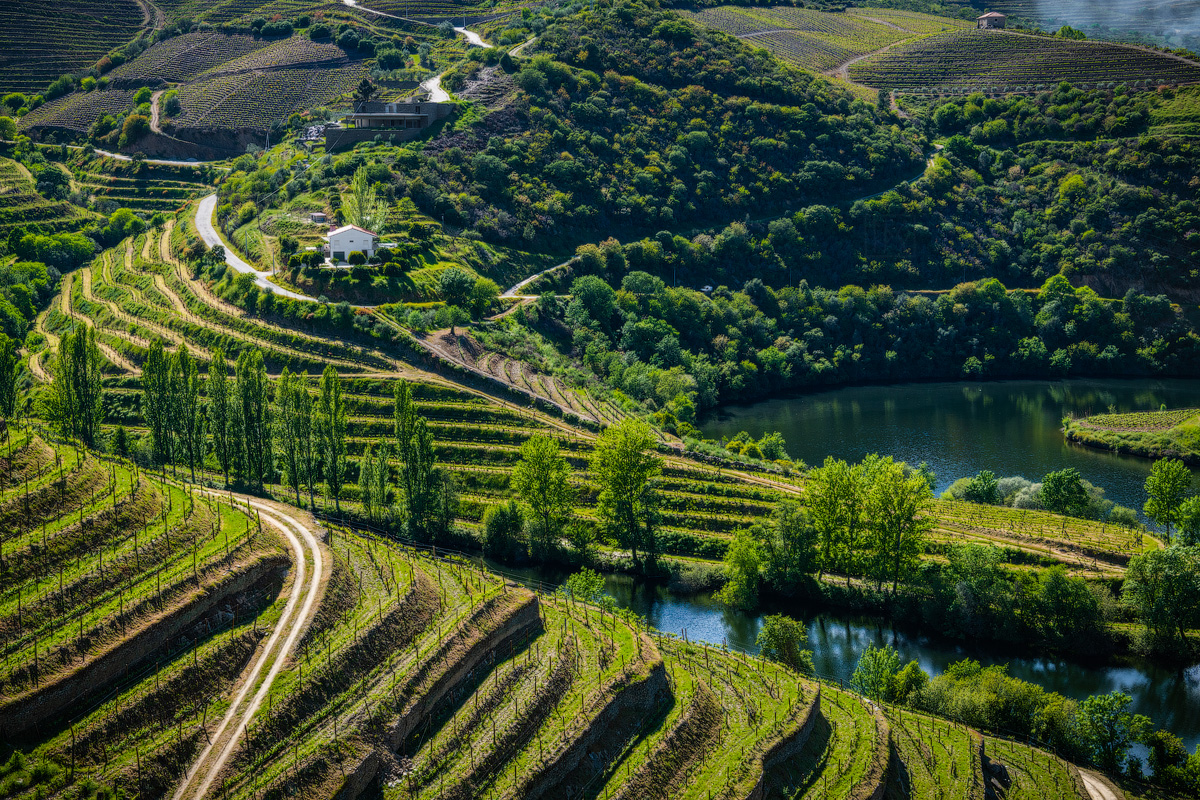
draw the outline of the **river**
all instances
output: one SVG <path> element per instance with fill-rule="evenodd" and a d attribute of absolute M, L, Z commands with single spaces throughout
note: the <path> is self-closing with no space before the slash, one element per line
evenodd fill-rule
<path fill-rule="evenodd" d="M 791 456 L 819 464 L 827 454 L 855 461 L 874 451 L 916 463 L 927 461 L 937 473 L 939 492 L 959 477 L 989 468 L 1000 475 L 1022 474 L 1032 479 L 1065 466 L 1074 466 L 1089 480 L 1106 489 L 1111 500 L 1140 510 L 1149 462 L 1066 445 L 1059 429 L 1062 416 L 1105 411 L 1111 406 L 1121 411 L 1200 405 L 1200 380 L 1158 381 L 1079 380 L 1060 382 L 1027 381 L 854 387 L 728 408 L 702 426 L 706 436 L 732 435 L 744 429 L 756 436 L 778 429 L 785 437 Z M 798 604 L 780 610 L 806 622 L 816 669 L 824 676 L 848 680 L 858 658 L 869 644 L 895 646 L 905 663 L 913 659 L 934 676 L 961 658 L 973 658 L 984 664 L 1007 664 L 1009 674 L 1076 699 L 1120 689 L 1133 697 L 1134 710 L 1181 737 L 1190 751 L 1200 744 L 1200 665 L 1186 670 L 1166 669 L 1142 662 L 1124 666 L 1099 666 L 1062 659 L 1014 657 L 999 647 L 946 640 L 895 627 L 878 619 L 811 609 Z M 753 652 L 762 615 L 726 610 L 709 595 L 678 596 L 661 585 L 648 584 L 626 575 L 607 575 L 606 588 L 620 606 L 635 610 L 661 631 Z M 566 576 L 543 570 L 500 570 L 526 580 L 557 584 Z"/>
<path fill-rule="evenodd" d="M 1035 481 L 1051 471 L 1074 466 L 1086 479 L 1106 490 L 1107 499 L 1140 511 L 1145 499 L 1143 485 L 1152 465 L 1148 460 L 1121 456 L 1068 444 L 1060 431 L 1063 416 L 1106 412 L 1111 407 L 1120 412 L 1200 405 L 1200 380 L 1074 380 L 1066 381 L 1014 381 L 971 383 L 936 383 L 854 387 L 727 407 L 701 426 L 706 438 L 721 438 L 745 430 L 757 438 L 771 430 L 784 435 L 790 456 L 818 466 L 828 455 L 856 462 L 871 452 L 890 455 L 914 464 L 926 461 L 936 473 L 939 493 L 957 479 L 989 468 L 999 476 L 1021 475 Z"/>
<path fill-rule="evenodd" d="M 927 462 L 936 473 L 939 493 L 957 479 L 988 468 L 1000 476 L 1021 475 L 1036 480 L 1049 471 L 1073 466 L 1088 480 L 1105 489 L 1108 499 L 1140 511 L 1145 498 L 1143 487 L 1151 462 L 1066 444 L 1060 429 L 1063 416 L 1115 411 L 1121 412 L 1200 405 L 1200 380 L 1075 380 L 910 384 L 845 388 L 725 408 L 702 425 L 706 437 L 732 436 L 743 429 L 757 438 L 769 430 L 783 433 L 791 457 L 819 465 L 827 455 L 855 461 L 874 451 L 914 463 Z M 818 671 L 847 679 L 858 656 L 868 644 L 891 643 L 906 661 L 914 659 L 934 675 L 956 660 L 969 656 L 985 663 L 1008 663 L 1009 673 L 1075 699 L 1119 689 L 1133 696 L 1135 709 L 1181 737 L 1191 751 L 1200 743 L 1200 665 L 1186 670 L 1165 669 L 1145 663 L 1122 667 L 1099 667 L 1060 659 L 1012 658 L 987 646 L 971 646 L 896 629 L 877 620 L 796 609 L 787 611 L 806 620 Z M 663 630 L 679 633 L 686 627 L 690 637 L 753 650 L 760 617 L 725 610 L 709 597 L 674 597 L 663 588 L 640 585 L 623 576 L 609 577 L 610 592 Z"/>

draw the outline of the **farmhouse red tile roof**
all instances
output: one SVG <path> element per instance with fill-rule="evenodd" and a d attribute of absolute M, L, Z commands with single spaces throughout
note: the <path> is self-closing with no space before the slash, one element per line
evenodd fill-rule
<path fill-rule="evenodd" d="M 353 230 L 358 231 L 373 236 L 377 236 L 378 234 L 354 225 L 346 225 L 330 232 L 329 236 L 331 236 L 348 231 Z"/>

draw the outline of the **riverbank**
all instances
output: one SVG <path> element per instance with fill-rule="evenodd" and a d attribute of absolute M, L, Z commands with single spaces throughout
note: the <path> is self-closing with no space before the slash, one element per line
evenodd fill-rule
<path fill-rule="evenodd" d="M 1178 459 L 1193 467 L 1200 467 L 1200 409 L 1188 408 L 1121 414 L 1111 413 L 1066 420 L 1063 427 L 1064 438 L 1069 442 L 1093 449 L 1154 460 L 1169 458 Z"/>

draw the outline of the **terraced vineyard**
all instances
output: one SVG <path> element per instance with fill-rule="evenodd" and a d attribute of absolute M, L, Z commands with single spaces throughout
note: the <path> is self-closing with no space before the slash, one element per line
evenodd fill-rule
<path fill-rule="evenodd" d="M 38 93 L 59 76 L 90 68 L 111 49 L 129 42 L 150 22 L 137 0 L 114 0 L 100 4 L 86 0 L 65 0 L 51 4 L 26 0 L 13 0 L 0 5 L 0 95 L 12 92 Z"/>
<path fill-rule="evenodd" d="M 124 461 L 101 461 L 91 454 L 22 430 L 2 450 L 6 478 L 0 496 L 0 648 L 5 656 L 0 674 L 0 726 L 10 738 L 47 719 L 72 712 L 72 706 L 102 686 L 98 676 L 142 660 L 160 644 L 229 624 L 217 606 L 258 584 L 286 562 L 281 548 L 270 532 L 234 504 L 166 483 Z M 233 603 L 244 611 L 254 604 L 248 600 Z"/>
<path fill-rule="evenodd" d="M 95 121 L 106 113 L 115 115 L 132 108 L 135 91 L 131 90 L 107 89 L 102 91 L 76 92 L 49 102 L 30 112 L 19 120 L 19 127 L 23 130 L 34 128 L 60 129 L 76 133 L 86 133 Z"/>
<path fill-rule="evenodd" d="M 99 209 L 111 211 L 117 207 L 124 207 L 150 214 L 157 212 L 171 213 L 180 209 L 188 202 L 211 190 L 211 186 L 195 178 L 195 171 L 174 171 L 147 166 L 136 172 L 115 169 L 116 165 L 93 162 L 74 171 L 76 185 L 89 193 Z"/>
<path fill-rule="evenodd" d="M 179 128 L 216 127 L 266 129 L 274 122 L 288 116 L 291 112 L 330 102 L 352 90 L 365 75 L 366 70 L 362 63 L 344 59 L 338 62 L 328 62 L 311 69 L 284 69 L 255 73 L 251 77 L 241 74 L 222 75 L 198 80 L 178 88 L 183 111 L 173 122 Z"/>
<path fill-rule="evenodd" d="M 919 35 L 955 29 L 966 25 L 962 21 L 925 15 L 878 9 L 861 9 L 853 13 L 831 13 L 784 6 L 769 8 L 758 7 L 748 8 L 725 6 L 696 12 L 684 11 L 680 12 L 699 24 L 734 35 L 750 44 L 766 48 L 781 58 L 809 69 L 826 72 L 834 70 L 852 59 Z"/>
<path fill-rule="evenodd" d="M 205 31 L 196 31 L 161 42 L 148 49 L 137 58 L 112 70 L 109 78 L 118 84 L 125 82 L 136 84 L 165 82 L 180 83 L 191 80 L 206 71 L 249 54 L 272 46 L 272 41 L 243 35 L 228 35 Z"/>
<path fill-rule="evenodd" d="M 1064 427 L 1065 436 L 1068 441 L 1094 448 L 1156 459 L 1163 458 L 1180 458 L 1192 464 L 1200 462 L 1200 409 L 1186 408 L 1143 412 L 1100 414 L 1066 421 Z"/>
<path fill-rule="evenodd" d="M 0 235 L 5 236 L 14 228 L 21 227 L 40 230 L 44 233 L 75 230 L 86 224 L 91 218 L 81 209 L 65 201 L 50 201 L 38 194 L 32 178 L 26 169 L 16 161 L 0 157 Z"/>
<path fill-rule="evenodd" d="M 1076 41 L 1026 35 L 1011 32 L 966 30 L 911 40 L 849 67 L 852 80 L 876 87 L 914 92 L 1027 91 L 1050 88 L 1063 80 L 1082 87 L 1116 82 L 1143 85 L 1200 83 L 1200 64 L 1179 57 L 1105 42 Z"/>

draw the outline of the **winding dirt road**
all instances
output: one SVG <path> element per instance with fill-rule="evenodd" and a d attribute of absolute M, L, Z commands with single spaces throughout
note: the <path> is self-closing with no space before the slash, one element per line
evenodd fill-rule
<path fill-rule="evenodd" d="M 278 505 L 236 495 L 238 500 L 258 512 L 267 524 L 277 529 L 287 541 L 293 553 L 294 576 L 288 601 L 272 632 L 241 679 L 236 693 L 219 725 L 173 795 L 173 800 L 201 799 L 207 795 L 230 757 L 235 751 L 252 717 L 262 704 L 274 681 L 292 653 L 300 636 L 316 613 L 325 571 L 321 542 L 312 527 L 303 523 Z M 213 492 L 214 496 L 229 496 Z"/>

